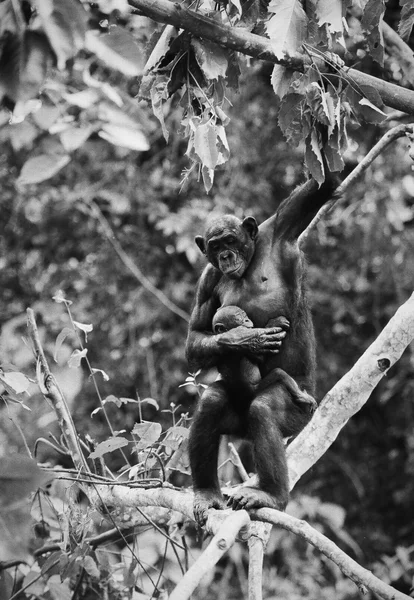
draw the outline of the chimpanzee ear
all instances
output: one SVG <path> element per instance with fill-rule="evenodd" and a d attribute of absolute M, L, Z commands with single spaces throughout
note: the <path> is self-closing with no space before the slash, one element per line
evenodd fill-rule
<path fill-rule="evenodd" d="M 195 238 L 195 242 L 199 248 L 201 252 L 205 255 L 206 255 L 206 249 L 205 242 L 203 236 L 199 235 L 198 234 Z"/>
<path fill-rule="evenodd" d="M 258 231 L 258 226 L 255 218 L 251 216 L 250 216 L 243 218 L 242 225 L 248 233 L 253 240 L 257 237 Z"/>
<path fill-rule="evenodd" d="M 216 323 L 214 327 L 214 331 L 216 334 L 220 334 L 226 332 L 227 330 L 225 326 L 221 323 Z"/>

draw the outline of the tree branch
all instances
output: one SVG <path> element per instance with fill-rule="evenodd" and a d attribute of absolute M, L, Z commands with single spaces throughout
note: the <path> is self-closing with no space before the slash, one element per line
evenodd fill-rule
<path fill-rule="evenodd" d="M 379 140 L 358 165 L 346 178 L 337 189 L 334 198 L 322 207 L 308 226 L 297 239 L 301 247 L 307 240 L 309 235 L 319 222 L 332 208 L 336 204 L 341 200 L 345 193 L 372 163 L 385 149 L 391 143 L 397 139 L 408 134 L 414 135 L 414 125 L 408 124 L 401 124 L 386 132 L 384 136 Z"/>
<path fill-rule="evenodd" d="M 40 340 L 33 310 L 29 308 L 27 310 L 27 324 L 30 338 L 33 343 L 33 349 L 37 363 L 36 372 L 39 386 L 42 393 L 51 403 L 58 419 L 59 425 L 76 468 L 89 472 L 89 468 L 86 460 L 81 450 L 75 427 L 65 398 L 49 368 Z"/>
<path fill-rule="evenodd" d="M 171 2 L 167 0 L 129 0 L 129 4 L 146 16 L 158 22 L 165 23 L 187 30 L 197 37 L 207 39 L 219 45 L 262 60 L 266 60 L 302 72 L 310 59 L 304 56 L 285 57 L 281 59 L 276 56 L 272 48 L 272 44 L 270 40 L 261 36 L 251 33 L 240 27 L 230 27 L 189 9 L 176 2 Z M 414 92 L 351 68 L 338 69 L 338 73 L 343 75 L 345 79 L 350 80 L 357 86 L 371 85 L 378 91 L 385 105 L 410 114 L 414 114 Z"/>
<path fill-rule="evenodd" d="M 352 368 L 326 395 L 320 404 L 311 421 L 293 441 L 288 447 L 287 452 L 290 482 L 292 488 L 299 479 L 326 451 L 334 441 L 345 424 L 367 401 L 373 390 L 386 373 L 398 360 L 406 348 L 414 340 L 414 292 L 410 297 L 397 311 L 376 339 L 363 354 Z"/>
<path fill-rule="evenodd" d="M 186 573 L 169 597 L 169 600 L 187 600 L 199 584 L 203 576 L 213 568 L 228 549 L 233 545 L 240 530 L 246 527 L 250 524 L 250 519 L 248 514 L 245 509 L 229 514 L 217 533 L 213 538 L 208 546 L 197 560 Z"/>
<path fill-rule="evenodd" d="M 345 575 L 353 581 L 362 593 L 366 593 L 366 587 L 386 600 L 409 600 L 410 597 L 397 590 L 380 580 L 368 570 L 363 567 L 345 553 L 333 542 L 319 531 L 313 528 L 305 521 L 273 509 L 262 508 L 257 510 L 251 511 L 251 516 L 259 520 L 279 526 L 295 534 L 304 539 L 320 551 L 337 565 Z"/>

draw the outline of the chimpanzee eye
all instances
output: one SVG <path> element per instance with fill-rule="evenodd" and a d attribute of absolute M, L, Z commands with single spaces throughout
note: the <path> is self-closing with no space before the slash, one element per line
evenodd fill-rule
<path fill-rule="evenodd" d="M 233 236 L 229 236 L 226 238 L 226 242 L 229 244 L 231 244 L 235 243 L 235 237 Z"/>

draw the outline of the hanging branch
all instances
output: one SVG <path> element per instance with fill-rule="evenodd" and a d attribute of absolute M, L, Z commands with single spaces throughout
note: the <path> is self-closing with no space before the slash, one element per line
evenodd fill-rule
<path fill-rule="evenodd" d="M 308 226 L 298 238 L 299 247 L 307 241 L 309 235 L 319 222 L 332 208 L 343 197 L 346 192 L 372 163 L 385 149 L 390 144 L 397 139 L 409 134 L 414 135 L 414 125 L 408 124 L 401 124 L 387 131 L 387 132 L 368 153 L 353 171 L 348 175 L 337 189 L 335 194 L 335 198 L 323 206 Z"/>
<path fill-rule="evenodd" d="M 177 2 L 172 2 L 168 0 L 129 0 L 129 4 L 144 15 L 158 22 L 170 24 L 180 29 L 185 29 L 197 37 L 209 40 L 223 47 L 237 51 L 243 54 L 284 66 L 297 71 L 303 71 L 310 58 L 301 55 L 280 58 L 274 54 L 271 41 L 264 37 L 252 33 L 241 27 L 233 27 L 224 25 L 204 15 L 189 9 Z M 410 114 L 414 114 L 414 92 L 351 68 L 338 69 L 339 76 L 342 72 L 347 81 L 351 81 L 357 86 L 373 86 L 379 93 L 385 105 Z"/>

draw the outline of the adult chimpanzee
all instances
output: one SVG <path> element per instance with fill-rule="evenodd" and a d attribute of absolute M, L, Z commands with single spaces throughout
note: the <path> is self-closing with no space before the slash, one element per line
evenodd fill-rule
<path fill-rule="evenodd" d="M 239 356 L 256 354 L 265 356 L 260 368 L 263 380 L 275 369 L 282 369 L 295 380 L 300 389 L 313 396 L 315 384 L 315 338 L 306 294 L 304 257 L 296 241 L 322 205 L 332 197 L 335 186 L 330 174 L 320 189 L 312 178 L 284 200 L 274 215 L 258 226 L 254 217 L 238 218 L 228 215 L 210 219 L 204 237 L 198 235 L 195 241 L 209 261 L 200 278 L 190 322 L 186 351 L 191 369 L 219 366 L 232 353 Z M 266 507 L 285 509 L 289 495 L 288 474 L 283 438 L 298 434 L 311 417 L 312 411 L 305 411 L 295 400 L 283 381 L 276 377 L 274 384 L 263 388 L 260 383 L 252 401 L 239 403 L 240 388 L 218 379 L 206 389 L 201 398 L 190 432 L 189 449 L 195 499 L 194 511 L 197 522 L 204 523 L 208 508 L 224 508 L 217 473 L 217 464 L 219 443 L 221 434 L 234 434 L 251 440 L 259 482 L 259 487 L 241 487 L 228 501 L 234 509 Z M 238 327 L 219 334 L 210 333 L 214 314 L 220 306 L 235 305 L 244 310 L 254 324 L 254 328 Z M 291 324 L 288 335 L 282 327 L 271 326 L 273 319 L 283 314 Z"/>

